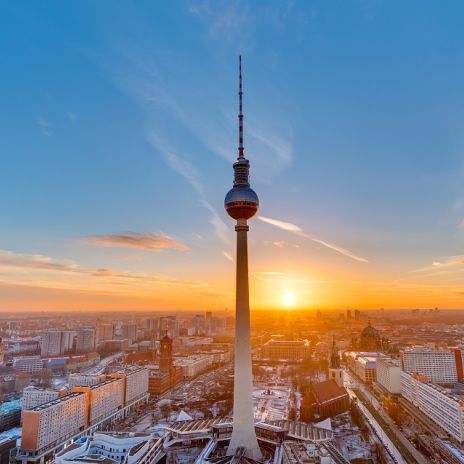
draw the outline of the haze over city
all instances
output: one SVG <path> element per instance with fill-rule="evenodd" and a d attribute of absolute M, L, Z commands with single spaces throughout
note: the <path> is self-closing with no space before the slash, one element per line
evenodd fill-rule
<path fill-rule="evenodd" d="M 244 101 L 246 153 L 251 162 L 253 187 L 260 193 L 260 210 L 250 233 L 250 298 L 252 309 L 463 308 L 464 217 L 462 131 L 464 100 L 462 3 L 451 3 L 359 1 L 345 2 L 103 2 L 11 2 L 3 5 L 0 32 L 2 57 L 0 207 L 0 307 L 1 311 L 186 310 L 234 308 L 235 248 L 231 222 L 223 208 L 224 187 L 232 182 L 231 164 L 236 157 L 236 56 L 241 52 L 246 64 Z"/>

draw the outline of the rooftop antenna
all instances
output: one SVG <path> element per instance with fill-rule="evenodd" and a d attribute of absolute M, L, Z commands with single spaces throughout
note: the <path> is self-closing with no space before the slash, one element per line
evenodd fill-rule
<path fill-rule="evenodd" d="M 239 116 L 238 114 L 239 122 L 239 145 L 238 150 L 239 154 L 239 158 L 244 158 L 243 132 L 243 110 L 242 101 L 243 97 L 242 84 L 242 57 L 243 56 L 239 55 Z"/>

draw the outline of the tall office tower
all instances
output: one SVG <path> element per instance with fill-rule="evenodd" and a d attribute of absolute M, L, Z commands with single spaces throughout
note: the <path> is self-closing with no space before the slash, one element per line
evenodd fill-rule
<path fill-rule="evenodd" d="M 147 321 L 147 328 L 148 330 L 157 331 L 159 328 L 159 318 L 148 318 Z"/>
<path fill-rule="evenodd" d="M 106 340 L 110 340 L 114 338 L 114 324 L 112 323 L 103 323 L 98 326 L 98 340 L 101 341 Z"/>
<path fill-rule="evenodd" d="M 172 347 L 173 341 L 166 333 L 164 337 L 160 340 L 160 355 L 159 370 L 162 372 L 168 372 L 168 373 L 172 371 L 173 364 L 172 355 Z"/>
<path fill-rule="evenodd" d="M 236 308 L 235 353 L 234 398 L 233 425 L 233 430 L 227 453 L 229 455 L 234 455 L 238 448 L 245 448 L 245 456 L 258 461 L 263 457 L 257 441 L 254 425 L 254 414 L 252 392 L 252 366 L 250 336 L 250 323 L 248 266 L 247 233 L 249 229 L 247 221 L 255 215 L 259 206 L 259 201 L 255 192 L 250 188 L 249 177 L 249 162 L 244 156 L 243 134 L 242 87 L 241 55 L 239 61 L 239 137 L 238 158 L 234 165 L 234 180 L 233 187 L 226 195 L 224 205 L 228 214 L 237 221 L 235 228 L 237 235 L 236 264 Z"/>
<path fill-rule="evenodd" d="M 73 342 L 73 333 L 69 331 L 64 331 L 51 328 L 44 331 L 41 336 L 41 356 L 57 356 L 63 354 L 72 350 Z"/>
<path fill-rule="evenodd" d="M 82 327 L 78 329 L 77 334 L 76 351 L 79 353 L 91 352 L 95 350 L 96 344 L 96 329 L 93 327 Z"/>
<path fill-rule="evenodd" d="M 121 328 L 122 330 L 122 337 L 125 339 L 129 339 L 131 344 L 137 340 L 137 325 L 133 321 L 129 321 L 129 322 L 123 324 Z"/>

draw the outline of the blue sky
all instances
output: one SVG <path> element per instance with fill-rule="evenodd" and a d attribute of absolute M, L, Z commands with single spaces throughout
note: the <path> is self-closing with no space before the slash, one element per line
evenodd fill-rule
<path fill-rule="evenodd" d="M 237 55 L 242 52 L 244 63 L 246 156 L 251 160 L 253 185 L 261 200 L 261 215 L 275 221 L 252 221 L 252 272 L 291 274 L 302 305 L 362 305 L 361 291 L 343 293 L 336 282 L 361 281 L 369 285 L 406 285 L 405 304 L 461 306 L 464 233 L 463 121 L 464 113 L 464 32 L 461 21 L 464 5 L 460 2 L 354 0 L 282 2 L 198 1 L 161 2 L 85 1 L 11 2 L 4 5 L 0 20 L 1 78 L 0 147 L 0 283 L 9 291 L 3 307 L 33 307 L 13 291 L 18 285 L 41 289 L 67 291 L 111 293 L 110 282 L 95 284 L 90 277 L 95 269 L 109 269 L 130 275 L 160 276 L 207 288 L 224 299 L 217 306 L 230 304 L 233 269 L 233 227 L 221 204 L 232 179 L 231 165 L 237 153 Z M 86 271 L 85 282 L 76 283 L 74 276 L 34 265 L 37 255 L 46 260 L 71 263 Z M 160 251 L 113 241 L 130 232 L 132 237 L 171 238 L 178 246 L 158 240 Z M 143 307 L 189 307 L 189 302 L 174 302 L 172 294 L 163 300 L 147 299 Z M 314 282 L 333 281 L 338 303 Z M 383 291 L 375 290 L 369 304 L 382 306 Z M 300 276 L 310 282 L 300 287 Z M 256 304 L 266 305 L 264 295 Z"/>

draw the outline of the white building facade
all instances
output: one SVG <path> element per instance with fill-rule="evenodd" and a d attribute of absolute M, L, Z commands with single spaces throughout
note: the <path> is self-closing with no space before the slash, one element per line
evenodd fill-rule
<path fill-rule="evenodd" d="M 453 384 L 457 382 L 458 378 L 456 366 L 456 357 L 454 352 L 444 351 L 437 351 L 423 347 L 414 347 L 416 348 L 407 349 L 401 352 L 402 367 L 405 372 L 412 374 L 418 374 L 426 376 L 432 383 L 445 384 Z"/>
<path fill-rule="evenodd" d="M 453 393 L 439 386 L 424 382 L 405 372 L 401 372 L 401 393 L 403 397 L 415 406 L 446 432 L 456 439 L 459 443 L 464 443 L 464 397 Z"/>
<path fill-rule="evenodd" d="M 376 381 L 386 390 L 391 394 L 401 394 L 401 368 L 398 361 L 393 360 L 388 358 L 378 358 L 376 364 Z"/>

